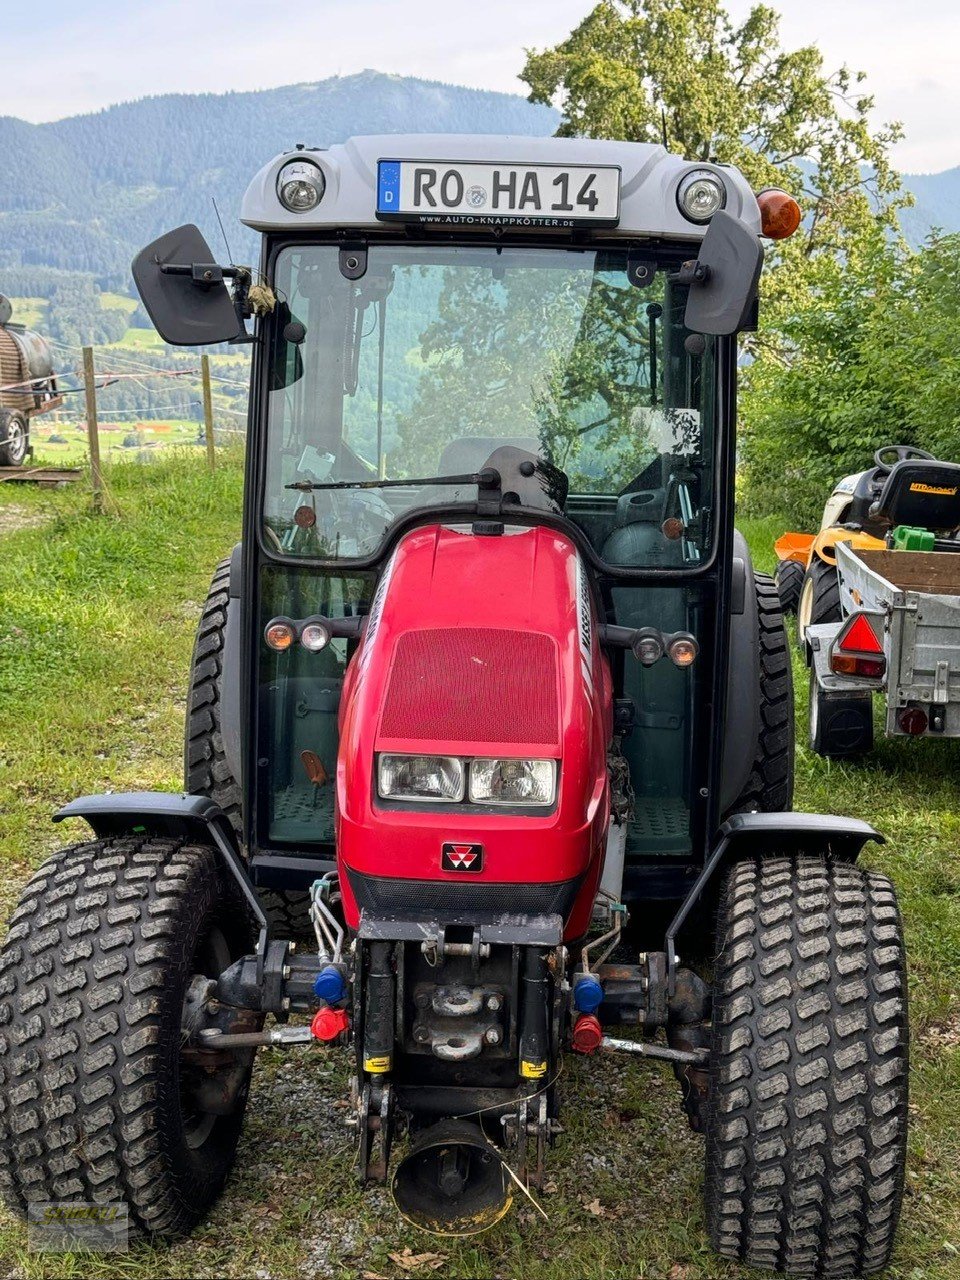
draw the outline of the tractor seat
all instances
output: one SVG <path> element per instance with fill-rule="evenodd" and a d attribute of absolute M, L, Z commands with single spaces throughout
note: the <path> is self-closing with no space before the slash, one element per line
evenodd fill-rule
<path fill-rule="evenodd" d="M 477 436 L 456 438 L 444 447 L 440 457 L 438 475 L 476 473 L 486 465 L 492 453 L 501 446 L 512 445 L 536 456 L 541 456 L 542 452 L 539 441 L 532 437 L 511 436 L 507 437 Z"/>
<path fill-rule="evenodd" d="M 870 518 L 891 528 L 903 525 L 950 534 L 960 528 L 960 465 L 932 460 L 908 459 L 896 463 L 890 470 L 879 497 L 870 508 Z"/>
<path fill-rule="evenodd" d="M 683 552 L 680 540 L 667 540 L 661 529 L 666 498 L 666 489 L 628 491 L 618 498 L 615 526 L 604 542 L 601 551 L 602 558 L 609 564 L 626 567 L 675 567 L 683 564 Z"/>

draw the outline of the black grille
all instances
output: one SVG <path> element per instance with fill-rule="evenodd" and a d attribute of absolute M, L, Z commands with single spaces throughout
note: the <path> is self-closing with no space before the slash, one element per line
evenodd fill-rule
<path fill-rule="evenodd" d="M 421 881 L 367 876 L 347 868 L 348 878 L 359 908 L 370 912 L 411 913 L 421 916 L 425 913 L 444 912 L 461 915 L 477 912 L 510 915 L 543 915 L 558 914 L 565 919 L 572 909 L 580 879 L 543 884 L 495 884 L 472 881 L 465 875 L 463 884 L 446 881 Z"/>

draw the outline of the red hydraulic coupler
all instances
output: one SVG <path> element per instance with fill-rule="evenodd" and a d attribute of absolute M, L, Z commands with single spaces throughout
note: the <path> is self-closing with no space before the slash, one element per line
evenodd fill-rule
<path fill-rule="evenodd" d="M 584 1054 L 592 1054 L 599 1048 L 603 1039 L 603 1034 L 600 1022 L 594 1014 L 581 1014 L 577 1019 L 573 1029 L 572 1044 L 574 1051 Z"/>
<path fill-rule="evenodd" d="M 346 1010 L 324 1007 L 317 1012 L 312 1020 L 310 1030 L 315 1039 L 326 1042 L 332 1041 L 349 1029 L 349 1017 Z"/>

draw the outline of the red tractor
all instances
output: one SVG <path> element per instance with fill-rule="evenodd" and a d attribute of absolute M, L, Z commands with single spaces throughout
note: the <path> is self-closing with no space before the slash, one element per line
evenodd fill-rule
<path fill-rule="evenodd" d="M 185 793 L 86 796 L 55 816 L 86 819 L 96 835 L 47 861 L 23 892 L 0 966 L 0 1061 L 7 1097 L 0 1124 L 6 1197 L 22 1213 L 37 1199 L 123 1201 L 139 1234 L 160 1239 L 189 1231 L 220 1192 L 235 1154 L 256 1047 L 306 1044 L 351 1053 L 361 1181 L 390 1183 L 400 1213 L 426 1230 L 474 1232 L 506 1213 L 517 1181 L 536 1188 L 563 1121 L 556 1085 L 563 1053 L 621 1053 L 670 1063 L 691 1125 L 706 1138 L 706 1231 L 721 1254 L 798 1275 L 859 1276 L 886 1264 L 900 1208 L 906 1138 L 907 1037 L 903 943 L 892 885 L 855 864 L 873 829 L 858 819 L 791 814 L 793 714 L 788 650 L 777 595 L 733 527 L 736 333 L 755 324 L 762 235 L 788 234 L 800 211 L 782 192 L 753 193 L 735 169 L 681 161 L 658 147 L 580 139 L 376 137 L 278 156 L 251 183 L 241 217 L 264 236 L 259 274 L 217 264 L 194 226 L 168 233 L 137 257 L 133 274 L 154 324 L 168 343 L 253 343 L 244 541 L 216 572 L 196 643 L 187 717 Z"/>

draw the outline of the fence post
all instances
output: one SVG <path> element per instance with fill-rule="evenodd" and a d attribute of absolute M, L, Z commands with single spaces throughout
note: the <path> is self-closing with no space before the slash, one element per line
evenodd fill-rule
<path fill-rule="evenodd" d="M 85 388 L 86 414 L 86 421 L 91 470 L 92 496 L 93 510 L 97 513 L 103 513 L 103 487 L 99 446 L 96 392 L 93 348 L 88 346 L 83 348 L 83 364 Z"/>
<path fill-rule="evenodd" d="M 215 469 L 215 456 L 212 399 L 209 356 L 203 353 L 202 361 L 203 408 L 205 427 L 205 436 L 207 459 L 211 470 Z"/>

